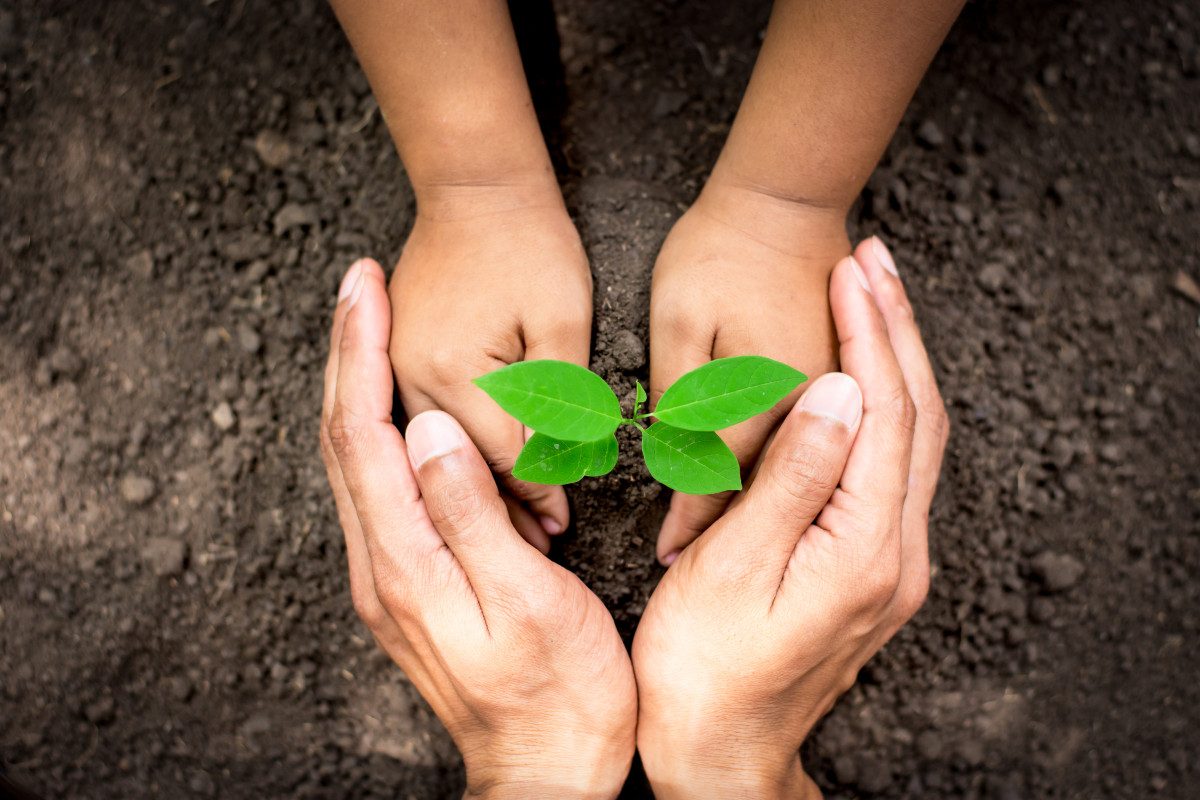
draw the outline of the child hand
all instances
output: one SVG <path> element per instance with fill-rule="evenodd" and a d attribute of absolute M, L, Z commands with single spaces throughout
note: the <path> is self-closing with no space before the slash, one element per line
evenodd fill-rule
<path fill-rule="evenodd" d="M 786 363 L 806 374 L 810 382 L 838 365 L 829 301 L 829 274 L 835 263 L 851 251 L 842 215 L 835 211 L 807 208 L 734 187 L 719 187 L 711 181 L 695 204 L 679 219 L 667 238 L 655 266 L 650 311 L 651 397 L 654 402 L 678 377 L 712 359 L 740 355 L 763 355 Z M 657 556 L 666 563 L 717 519 L 729 502 L 730 493 L 702 496 L 675 493 L 658 539 Z M 774 409 L 720 433 L 746 470 L 756 460 L 769 434 L 807 386 L 807 382 Z"/>
<path fill-rule="evenodd" d="M 549 190 L 530 195 L 506 187 L 459 187 L 451 193 L 422 199 L 421 211 L 391 279 L 392 327 L 389 352 L 405 412 L 411 418 L 424 411 L 442 409 L 460 421 L 506 489 L 505 501 L 518 532 L 545 553 L 549 547 L 547 535 L 562 532 L 570 522 L 567 500 L 562 487 L 533 484 L 513 479 L 510 471 L 527 438 L 524 428 L 470 381 L 514 361 L 555 358 L 587 367 L 590 350 L 592 283 L 586 256 L 556 187 L 551 182 Z"/>

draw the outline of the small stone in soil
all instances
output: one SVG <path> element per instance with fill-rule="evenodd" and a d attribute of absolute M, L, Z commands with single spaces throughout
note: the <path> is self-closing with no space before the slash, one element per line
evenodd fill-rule
<path fill-rule="evenodd" d="M 932 120 L 925 120 L 918 128 L 916 132 L 916 139 L 918 143 L 927 148 L 932 149 L 940 147 L 945 143 L 945 137 L 937 124 Z"/>
<path fill-rule="evenodd" d="M 284 137 L 275 131 L 263 130 L 255 138 L 254 147 L 257 154 L 266 166 L 276 169 L 284 167 L 292 158 L 293 154 L 291 145 Z"/>
<path fill-rule="evenodd" d="M 253 354 L 258 352 L 262 346 L 262 342 L 261 335 L 249 325 L 245 323 L 240 323 L 237 327 L 237 336 L 240 345 L 245 352 Z"/>
<path fill-rule="evenodd" d="M 233 410 L 228 402 L 221 402 L 212 413 L 212 419 L 215 425 L 222 431 L 227 431 L 231 429 L 236 421 Z"/>
<path fill-rule="evenodd" d="M 132 505 L 139 506 L 146 504 L 152 499 L 156 492 L 156 486 L 152 479 L 144 476 L 132 475 L 126 475 L 120 480 L 119 490 L 123 499 Z"/>

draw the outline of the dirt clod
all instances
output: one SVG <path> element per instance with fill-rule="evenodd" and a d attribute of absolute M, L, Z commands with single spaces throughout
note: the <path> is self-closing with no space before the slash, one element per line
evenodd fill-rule
<path fill-rule="evenodd" d="M 122 498 L 128 503 L 135 506 L 141 506 L 146 504 L 156 495 L 156 483 L 152 478 L 142 475 L 126 475 L 120 480 L 119 489 Z"/>
<path fill-rule="evenodd" d="M 1043 584 L 1047 591 L 1054 592 L 1062 592 L 1074 586 L 1084 574 L 1085 568 L 1083 564 L 1074 557 L 1068 554 L 1061 554 L 1047 551 L 1037 556 L 1031 563 L 1034 575 Z"/>
<path fill-rule="evenodd" d="M 183 573 L 187 554 L 187 546 L 185 542 L 170 537 L 156 536 L 149 539 L 143 547 L 142 556 L 154 575 L 161 577 L 174 577 Z"/>

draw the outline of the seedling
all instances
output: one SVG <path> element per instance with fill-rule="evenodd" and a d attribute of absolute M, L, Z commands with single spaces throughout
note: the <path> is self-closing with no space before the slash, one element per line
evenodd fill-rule
<path fill-rule="evenodd" d="M 636 427 L 641 433 L 641 449 L 651 476 L 671 489 L 688 494 L 707 494 L 742 488 L 738 459 L 715 432 L 769 410 L 807 378 L 802 373 L 784 364 L 761 356 L 741 356 L 714 360 L 682 376 L 665 391 L 653 411 L 641 410 L 648 400 L 645 390 L 638 381 L 632 418 L 623 418 L 617 396 L 602 378 L 579 365 L 553 360 L 520 361 L 480 377 L 473 381 L 510 414 L 535 432 L 519 454 L 512 473 L 517 479 L 543 484 L 560 485 L 609 473 L 617 464 L 618 444 L 614 433 L 621 424 Z"/>

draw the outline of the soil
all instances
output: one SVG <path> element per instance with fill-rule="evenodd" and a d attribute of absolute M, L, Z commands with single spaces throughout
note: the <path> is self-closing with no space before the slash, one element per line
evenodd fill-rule
<path fill-rule="evenodd" d="M 328 8 L 315 0 L 6 1 L 0 14 L 0 762 L 10 775 L 50 798 L 450 798 L 462 792 L 461 762 L 443 729 L 403 676 L 376 648 L 351 607 L 343 544 L 316 444 L 327 330 L 339 275 L 360 254 L 395 260 L 414 211 L 412 196 L 364 78 Z M 933 587 L 924 609 L 871 663 L 804 748 L 806 763 L 832 798 L 1193 798 L 1200 783 L 1200 429 L 1198 299 L 1174 288 L 1180 273 L 1200 280 L 1200 10 L 1188 2 L 973 2 L 950 35 L 849 222 L 855 237 L 880 232 L 899 254 L 955 428 L 932 521 Z M 557 42 L 546 3 L 529 8 L 528 63 L 570 205 L 597 278 L 594 367 L 624 394 L 645 378 L 649 269 L 669 226 L 696 194 L 726 134 L 766 23 L 767 2 L 557 2 Z M 667 502 L 627 443 L 617 472 L 571 491 L 578 522 L 557 555 L 600 594 L 628 636 L 659 576 L 652 545 Z M 635 774 L 625 795 L 648 796 Z"/>

